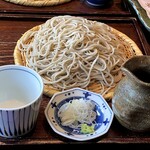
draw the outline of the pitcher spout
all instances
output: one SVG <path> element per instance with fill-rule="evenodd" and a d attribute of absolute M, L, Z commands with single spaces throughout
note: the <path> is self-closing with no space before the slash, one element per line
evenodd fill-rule
<path fill-rule="evenodd" d="M 150 56 L 145 55 L 141 55 L 139 56 L 135 56 L 130 59 L 123 65 L 121 69 L 125 74 L 125 75 L 129 76 L 133 78 L 142 84 L 147 84 L 145 85 L 150 86 Z"/>

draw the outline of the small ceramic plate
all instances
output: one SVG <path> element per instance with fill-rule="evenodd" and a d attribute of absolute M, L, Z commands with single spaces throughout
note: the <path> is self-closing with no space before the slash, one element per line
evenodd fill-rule
<path fill-rule="evenodd" d="M 54 94 L 50 101 L 49 102 L 45 110 L 45 115 L 48 122 L 51 127 L 54 131 L 60 135 L 65 137 L 71 139 L 79 141 L 83 141 L 93 139 L 101 136 L 105 134 L 109 129 L 113 119 L 114 115 L 113 111 L 105 100 L 101 95 L 79 88 L 74 88 L 69 90 L 68 90 Z M 94 105 L 93 111 L 96 113 L 96 116 L 92 124 L 85 124 L 83 125 L 87 127 L 85 128 L 89 128 L 93 127 L 93 128 L 92 132 L 83 132 L 83 131 L 82 127 L 76 128 L 62 125 L 61 119 L 58 115 L 59 109 L 67 103 L 70 103 L 73 99 L 77 100 L 81 99 L 87 102 L 88 101 L 90 100 Z M 79 121 L 78 124 L 82 126 L 83 124 L 81 125 Z M 94 127 L 93 125 L 94 123 Z"/>
<path fill-rule="evenodd" d="M 135 11 L 139 19 L 148 31 L 150 31 L 150 21 L 149 17 L 148 17 L 146 12 L 138 2 L 137 0 L 128 0 L 131 5 Z"/>

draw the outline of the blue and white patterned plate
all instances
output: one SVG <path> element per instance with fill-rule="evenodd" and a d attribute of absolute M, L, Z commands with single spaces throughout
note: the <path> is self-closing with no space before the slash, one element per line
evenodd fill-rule
<path fill-rule="evenodd" d="M 93 139 L 101 136 L 105 134 L 109 129 L 113 119 L 114 115 L 113 111 L 105 100 L 101 95 L 79 88 L 74 88 L 69 90 L 68 90 L 54 94 L 50 101 L 49 102 L 45 110 L 45 115 L 48 122 L 52 129 L 58 134 L 67 138 L 79 141 L 83 141 Z M 96 124 L 94 127 L 94 132 L 90 133 L 83 133 L 80 128 L 78 129 L 72 128 L 68 126 L 64 126 L 61 124 L 61 120 L 58 116 L 58 112 L 61 106 L 70 101 L 74 99 L 79 99 L 82 98 L 86 101 L 91 100 L 95 105 L 94 111 L 96 112 L 96 119 L 93 121 L 97 123 Z"/>

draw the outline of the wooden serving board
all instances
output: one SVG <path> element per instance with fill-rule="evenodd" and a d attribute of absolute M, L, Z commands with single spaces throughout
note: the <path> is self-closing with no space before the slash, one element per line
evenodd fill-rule
<path fill-rule="evenodd" d="M 1 0 L 0 3 L 0 12 L 5 13 L 1 15 L 7 15 L 8 12 L 10 14 L 8 15 L 13 15 L 13 13 L 18 13 L 29 14 L 29 13 L 37 15 L 42 14 L 52 15 L 55 14 L 64 14 L 87 15 L 97 15 L 104 16 L 108 15 L 123 16 L 130 15 L 131 17 L 131 13 L 126 5 L 123 0 L 114 0 L 112 5 L 108 7 L 100 8 L 90 7 L 84 2 L 83 1 L 85 0 L 73 0 L 66 3 L 63 3 L 59 5 L 47 6 L 43 7 L 39 7 L 27 6 L 19 5 L 12 3 L 4 1 L 6 0 Z"/>
<path fill-rule="evenodd" d="M 54 144 L 56 147 L 60 144 L 84 144 L 91 143 L 102 144 L 106 144 L 106 146 L 110 145 L 113 143 L 126 144 L 124 145 L 131 144 L 143 144 L 150 143 L 150 133 L 136 133 L 128 130 L 120 125 L 114 117 L 114 119 L 109 131 L 103 136 L 95 139 L 91 141 L 78 142 L 67 139 L 53 132 L 53 131 L 48 124 L 44 115 L 44 111 L 50 99 L 50 97 L 43 95 L 43 99 L 41 105 L 39 114 L 36 126 L 33 131 L 24 137 L 16 139 L 10 139 L 0 138 L 0 149 L 5 148 L 11 149 L 12 148 L 17 148 L 19 149 L 24 148 L 28 149 L 29 148 L 39 148 L 46 149 L 46 147 L 51 148 Z M 45 22 L 49 18 L 44 16 L 40 18 L 31 18 L 25 19 L 20 17 L 20 18 L 0 18 L 0 56 L 0 65 L 14 64 L 14 59 L 13 54 L 16 43 L 23 33 L 28 30 L 35 26 Z M 87 16 L 88 19 L 94 19 L 105 23 L 124 33 L 137 43 L 138 46 L 145 55 L 150 55 L 150 43 L 147 43 L 145 37 L 139 27 L 136 19 L 128 17 L 124 18 L 116 17 L 97 17 Z M 111 107 L 111 100 L 109 104 Z"/>

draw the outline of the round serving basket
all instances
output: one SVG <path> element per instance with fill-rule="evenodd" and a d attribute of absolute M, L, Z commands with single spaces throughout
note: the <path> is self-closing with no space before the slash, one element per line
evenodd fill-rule
<path fill-rule="evenodd" d="M 70 1 L 72 0 L 6 0 L 4 1 L 10 2 L 16 4 L 28 6 L 37 6 L 35 7 L 49 6 L 57 5 L 69 2 Z"/>
<path fill-rule="evenodd" d="M 126 56 L 127 60 L 128 59 L 134 56 L 139 55 L 143 55 L 141 51 L 135 42 L 126 35 L 123 33 L 114 28 L 110 27 L 111 30 L 110 31 L 115 34 L 120 41 L 125 42 L 127 46 L 124 52 Z M 20 39 L 17 42 L 16 46 L 14 50 L 14 60 L 15 64 L 26 66 L 26 59 L 23 53 L 22 54 L 18 48 L 18 44 L 20 41 L 20 40 L 24 39 L 24 38 L 29 32 L 34 31 L 38 31 L 40 27 L 40 25 L 39 25 L 37 26 L 36 26 L 31 29 L 30 29 L 24 33 Z M 45 83 L 44 88 L 44 94 L 50 96 L 50 97 L 55 93 L 60 92 L 60 91 L 56 89 L 51 85 L 46 85 Z M 95 82 L 90 84 L 89 84 L 87 88 L 86 89 L 100 94 L 101 86 L 99 83 Z M 108 91 L 108 92 L 103 95 L 105 99 L 110 100 L 112 98 L 114 91 L 115 87 L 114 87 L 109 90 Z M 26 43 L 29 43 L 31 41 L 26 41 Z M 32 40 L 31 38 L 30 40 Z"/>

